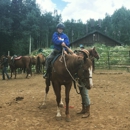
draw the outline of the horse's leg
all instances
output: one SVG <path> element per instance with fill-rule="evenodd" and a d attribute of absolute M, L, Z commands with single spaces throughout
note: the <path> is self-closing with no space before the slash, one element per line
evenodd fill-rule
<path fill-rule="evenodd" d="M 49 91 L 50 81 L 50 79 L 46 79 L 45 83 L 46 81 L 46 87 L 44 93 L 44 99 L 42 105 L 40 106 L 41 110 L 42 108 L 46 108 L 46 103 L 47 95 Z"/>
<path fill-rule="evenodd" d="M 65 112 L 66 116 L 66 120 L 67 122 L 71 121 L 69 113 L 69 95 L 72 83 L 68 85 L 65 85 L 65 91 L 66 99 L 65 97 L 66 107 L 66 111 Z"/>
<path fill-rule="evenodd" d="M 55 92 L 56 96 L 57 106 L 57 111 L 56 118 L 57 120 L 61 120 L 61 114 L 59 104 L 60 104 L 61 96 L 61 85 L 52 83 L 53 84 L 53 88 Z"/>
<path fill-rule="evenodd" d="M 32 77 L 32 66 L 30 66 L 30 73 Z"/>
<path fill-rule="evenodd" d="M 60 107 L 64 107 L 64 105 L 61 97 L 60 103 Z"/>
<path fill-rule="evenodd" d="M 11 79 L 12 77 L 13 69 L 11 69 Z"/>
<path fill-rule="evenodd" d="M 26 74 L 27 72 L 26 78 L 28 78 L 28 72 L 29 74 L 28 70 L 29 71 L 27 67 L 26 70 L 27 71 Z"/>
<path fill-rule="evenodd" d="M 40 64 L 40 74 L 42 71 L 42 64 Z"/>
<path fill-rule="evenodd" d="M 44 73 L 44 64 L 42 64 L 42 73 Z"/>
<path fill-rule="evenodd" d="M 14 69 L 15 75 L 15 80 L 16 78 L 16 69 Z"/>

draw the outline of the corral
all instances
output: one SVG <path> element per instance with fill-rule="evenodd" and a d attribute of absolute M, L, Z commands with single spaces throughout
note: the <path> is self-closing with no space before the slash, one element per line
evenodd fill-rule
<path fill-rule="evenodd" d="M 89 118 L 83 119 L 80 117 L 82 116 L 75 113 L 81 109 L 81 100 L 80 95 L 77 94 L 73 86 L 70 93 L 70 110 L 71 122 L 65 122 L 65 112 L 64 108 L 61 108 L 62 112 L 62 120 L 58 121 L 55 119 L 56 111 L 56 106 L 55 95 L 51 86 L 50 89 L 47 100 L 47 109 L 38 109 L 43 100 L 45 84 L 44 80 L 40 74 L 35 74 L 29 79 L 25 79 L 25 74 L 18 74 L 17 79 L 5 80 L 0 80 L 0 129 L 3 130 L 62 130 L 119 130 L 130 130 L 130 87 L 129 82 L 130 73 L 113 71 L 102 72 L 99 70 L 93 74 L 93 78 L 94 86 L 89 92 L 90 97 L 91 101 L 91 114 Z M 63 102 L 64 100 L 64 85 L 62 91 Z"/>

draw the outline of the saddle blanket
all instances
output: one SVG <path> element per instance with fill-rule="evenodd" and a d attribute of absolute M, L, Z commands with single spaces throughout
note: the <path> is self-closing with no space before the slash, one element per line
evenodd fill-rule
<path fill-rule="evenodd" d="M 17 60 L 21 59 L 21 57 L 23 56 L 19 56 L 13 59 Z"/>

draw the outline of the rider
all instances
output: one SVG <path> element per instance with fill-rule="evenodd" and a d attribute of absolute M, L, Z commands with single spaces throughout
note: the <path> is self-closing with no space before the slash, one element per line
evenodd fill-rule
<path fill-rule="evenodd" d="M 68 36 L 64 33 L 63 32 L 63 31 L 65 27 L 66 26 L 62 23 L 58 23 L 60 24 L 57 24 L 56 29 L 57 27 L 57 32 L 54 32 L 52 39 L 52 41 L 54 45 L 54 49 L 52 53 L 46 58 L 45 67 L 46 65 L 46 72 L 43 77 L 44 78 L 48 78 L 49 76 L 49 70 L 51 61 L 53 60 L 55 56 L 61 53 L 62 53 L 62 48 L 66 46 L 68 46 L 69 48 L 70 45 Z"/>
<path fill-rule="evenodd" d="M 82 118 L 87 118 L 90 114 L 90 101 L 88 91 L 86 87 L 84 86 L 82 82 L 78 83 L 83 87 L 79 87 L 80 93 L 82 100 L 82 110 L 76 114 L 83 114 Z M 82 52 L 85 58 L 88 57 L 89 57 L 89 53 L 86 49 L 85 50 L 83 45 L 82 45 L 80 45 L 80 49 L 81 47 L 80 52 Z"/>

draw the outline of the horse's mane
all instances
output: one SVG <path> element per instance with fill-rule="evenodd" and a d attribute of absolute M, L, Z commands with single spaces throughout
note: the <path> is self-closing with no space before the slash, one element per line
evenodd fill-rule
<path fill-rule="evenodd" d="M 93 48 L 88 48 L 90 49 L 87 49 L 89 53 L 90 56 L 93 50 Z"/>

